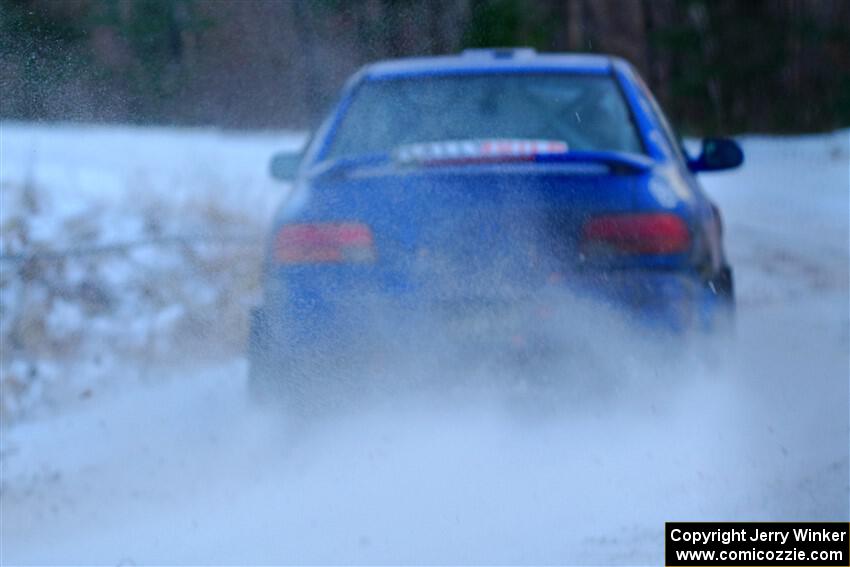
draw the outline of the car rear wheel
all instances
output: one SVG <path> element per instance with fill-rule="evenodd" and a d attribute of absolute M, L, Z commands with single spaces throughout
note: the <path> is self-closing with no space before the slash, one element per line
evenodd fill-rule
<path fill-rule="evenodd" d="M 713 334 L 731 337 L 734 337 L 735 329 L 735 315 L 736 307 L 734 281 L 732 269 L 728 266 L 724 266 L 716 277 L 709 282 L 709 287 L 716 296 L 718 303 L 715 310 L 711 328 Z"/>
<path fill-rule="evenodd" d="M 283 405 L 293 409 L 302 407 L 305 400 L 305 390 L 303 381 L 304 373 L 295 366 L 295 357 L 287 356 L 286 346 L 281 339 L 276 321 L 267 314 L 266 310 L 259 308 L 252 311 L 251 316 L 248 351 L 248 373 L 247 388 L 250 401 L 259 406 L 267 407 Z"/>

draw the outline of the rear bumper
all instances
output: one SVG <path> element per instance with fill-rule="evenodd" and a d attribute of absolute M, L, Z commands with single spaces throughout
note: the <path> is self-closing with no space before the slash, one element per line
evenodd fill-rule
<path fill-rule="evenodd" d="M 337 352 L 342 345 L 351 346 L 359 343 L 415 345 L 417 341 L 440 338 L 450 342 L 458 338 L 504 342 L 514 341 L 518 335 L 539 329 L 541 321 L 557 310 L 560 318 L 580 324 L 596 306 L 630 324 L 656 332 L 678 335 L 708 327 L 715 311 L 724 303 L 697 275 L 674 272 L 630 270 L 626 271 L 573 275 L 565 279 L 511 298 L 500 296 L 462 297 L 407 290 L 372 292 L 350 288 L 346 290 L 322 288 L 284 297 L 272 297 L 252 312 L 251 346 L 252 352 L 289 351 L 301 352 L 305 350 Z M 581 306 L 572 317 L 572 305 Z"/>
<path fill-rule="evenodd" d="M 578 296 L 618 310 L 628 320 L 639 325 L 665 332 L 682 333 L 703 327 L 715 306 L 716 299 L 702 279 L 695 274 L 685 274 L 676 272 L 624 270 L 587 275 L 579 279 L 572 288 Z"/>

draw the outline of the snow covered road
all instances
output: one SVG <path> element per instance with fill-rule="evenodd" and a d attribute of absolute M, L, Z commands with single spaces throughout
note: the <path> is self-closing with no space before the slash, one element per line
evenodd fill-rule
<path fill-rule="evenodd" d="M 686 373 L 644 368 L 614 396 L 571 406 L 560 413 L 537 416 L 516 412 L 495 400 L 464 399 L 447 402 L 400 399 L 396 405 L 366 408 L 305 426 L 249 407 L 244 395 L 245 366 L 241 358 L 171 370 L 143 383 L 127 381 L 70 404 L 3 425 L 0 490 L 0 563 L 509 563 L 660 563 L 665 520 L 848 520 L 848 422 L 850 355 L 849 290 L 850 134 L 782 139 L 746 138 L 747 165 L 738 172 L 705 177 L 705 183 L 725 214 L 728 246 L 739 286 L 739 324 L 736 344 L 722 365 L 706 365 L 695 359 Z M 175 143 L 184 133 L 159 130 L 142 144 Z M 22 145 L 8 141 L 10 130 L 3 133 L 3 168 Z M 243 167 L 249 153 L 243 148 L 224 168 L 231 172 Z M 54 132 L 35 129 L 32 138 L 48 148 Z"/>

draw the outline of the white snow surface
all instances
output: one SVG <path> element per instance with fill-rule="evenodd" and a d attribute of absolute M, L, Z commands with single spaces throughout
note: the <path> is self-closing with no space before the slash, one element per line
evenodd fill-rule
<path fill-rule="evenodd" d="M 406 397 L 305 423 L 251 407 L 245 396 L 245 362 L 239 354 L 205 363 L 203 358 L 158 369 L 144 381 L 126 378 L 136 370 L 120 358 L 104 372 L 76 368 L 71 397 L 3 424 L 0 458 L 0 564 L 453 563 L 574 563 L 660 564 L 665 520 L 848 520 L 848 421 L 850 357 L 849 301 L 850 133 L 782 138 L 746 137 L 742 141 L 748 162 L 738 171 L 704 176 L 703 183 L 725 214 L 727 251 L 736 270 L 739 297 L 738 332 L 719 363 L 688 355 L 674 368 L 638 367 L 614 394 L 589 398 L 553 412 L 519 411 L 496 398 L 468 396 L 452 399 Z M 161 128 L 53 126 L 2 123 L 0 157 L 2 193 L 0 221 L 14 217 L 13 188 L 29 177 L 49 195 L 50 213 L 32 212 L 37 239 L 61 249 L 65 220 L 81 211 L 99 210 L 97 240 L 134 238 L 132 204 L 152 192 L 161 203 L 212 198 L 262 224 L 282 193 L 265 179 L 267 157 L 278 147 L 297 147 L 300 137 L 288 134 L 241 134 Z M 56 300 L 48 317 L 58 336 L 74 335 L 93 320 L 73 302 Z M 181 317 L 181 302 L 157 309 L 156 324 L 166 326 Z M 125 283 L 135 277 L 131 265 L 122 265 L 102 272 Z M 596 345 L 599 357 L 617 357 L 623 344 L 613 341 Z M 386 371 L 386 379 L 410 370 L 401 364 Z M 68 369 L 51 357 L 53 377 Z M 118 333 L 107 316 L 103 333 Z M 166 254 L 152 251 L 155 266 Z"/>

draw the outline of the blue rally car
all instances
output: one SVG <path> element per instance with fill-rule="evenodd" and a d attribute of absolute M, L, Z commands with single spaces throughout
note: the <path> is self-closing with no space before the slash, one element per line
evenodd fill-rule
<path fill-rule="evenodd" d="M 299 397 L 324 375 L 313 370 L 332 361 L 346 368 L 394 343 L 414 344 L 441 334 L 463 342 L 465 326 L 456 323 L 485 313 L 489 325 L 467 326 L 495 342 L 516 338 L 517 328 L 501 329 L 502 314 L 521 306 L 531 314 L 526 323 L 534 328 L 536 301 L 558 288 L 614 306 L 641 325 L 675 334 L 710 328 L 734 303 L 732 272 L 723 253 L 721 217 L 696 180 L 695 173 L 734 168 L 744 160 L 739 145 L 728 139 L 705 139 L 699 157 L 688 157 L 648 88 L 630 64 L 618 58 L 598 55 L 539 54 L 529 49 L 466 50 L 461 55 L 393 60 L 366 66 L 347 83 L 340 101 L 299 156 L 276 155 L 271 164 L 272 176 L 293 182 L 293 189 L 276 216 L 265 260 L 263 304 L 252 312 L 249 354 L 251 387 L 262 395 L 270 389 Z"/>

